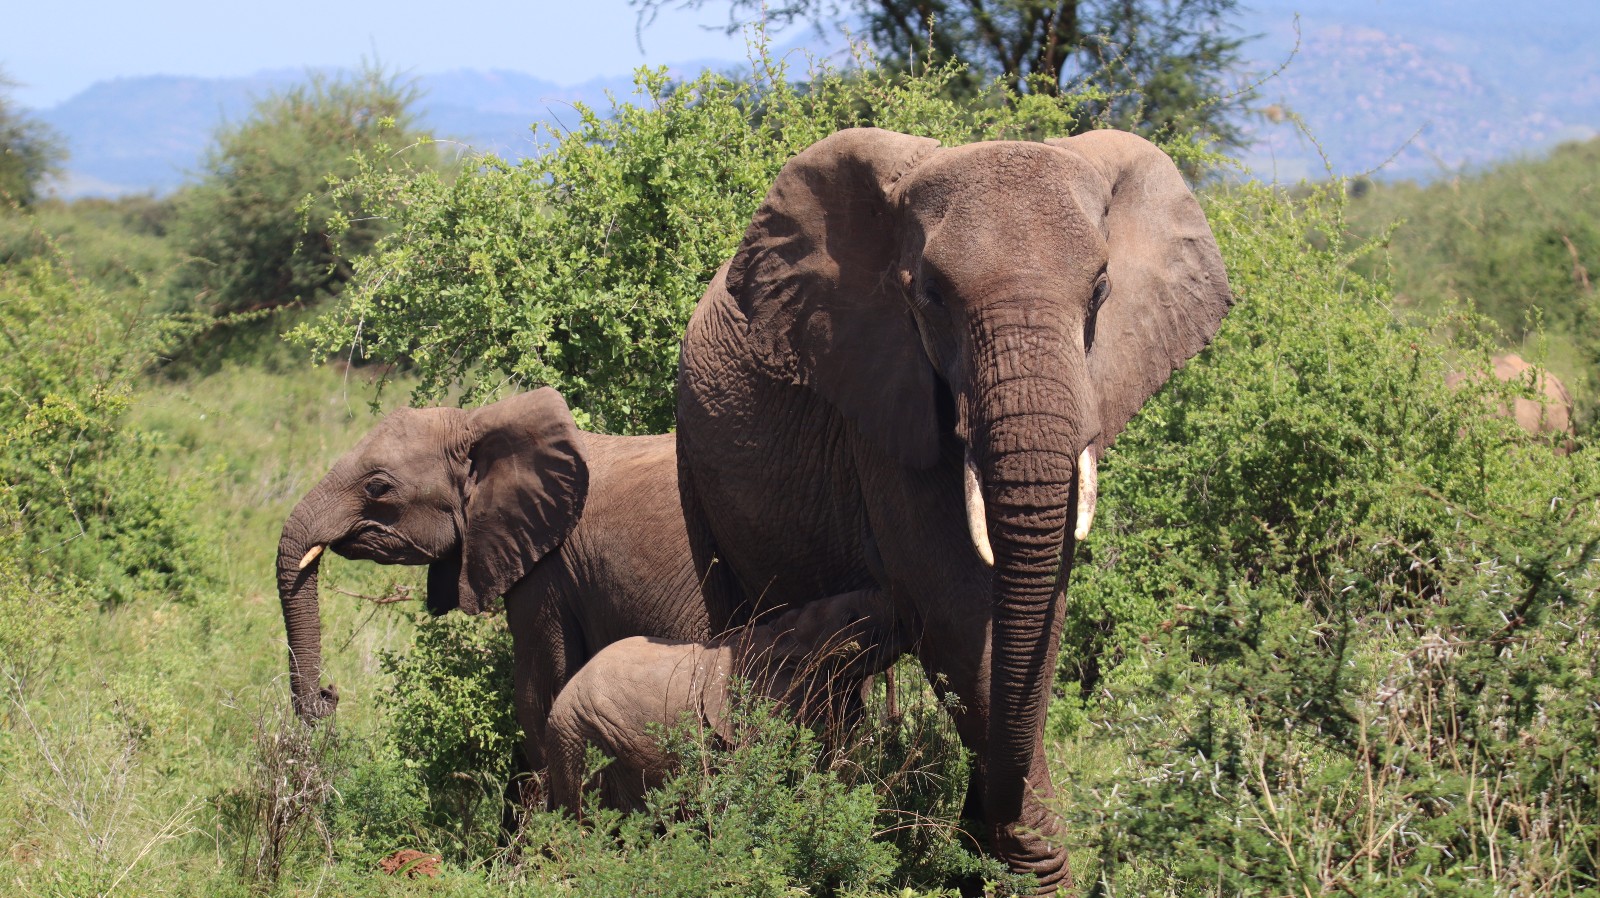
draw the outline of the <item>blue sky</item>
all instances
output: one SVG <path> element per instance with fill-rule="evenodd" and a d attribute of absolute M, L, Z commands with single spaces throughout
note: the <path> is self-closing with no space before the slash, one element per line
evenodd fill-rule
<path fill-rule="evenodd" d="M 386 65 L 421 73 L 463 68 L 514 70 L 564 84 L 627 72 L 640 64 L 680 62 L 703 58 L 738 60 L 744 57 L 744 39 L 700 27 L 726 23 L 726 4 L 710 3 L 701 13 L 665 10 L 643 34 L 644 53 L 635 38 L 635 10 L 624 0 L 473 0 L 466 2 L 399 0 L 277 0 L 273 3 L 208 0 L 147 0 L 140 2 L 8 0 L 0 33 L 0 69 L 21 85 L 12 96 L 24 106 L 44 109 L 103 79 L 143 75 L 240 76 L 267 69 L 354 65 L 375 53 Z"/>

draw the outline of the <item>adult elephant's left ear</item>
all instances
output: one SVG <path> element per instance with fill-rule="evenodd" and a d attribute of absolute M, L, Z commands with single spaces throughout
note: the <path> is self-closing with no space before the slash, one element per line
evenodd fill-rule
<path fill-rule="evenodd" d="M 751 352 L 778 376 L 818 392 L 870 441 L 901 461 L 922 468 L 934 463 L 938 449 L 935 379 L 914 321 L 890 270 L 902 238 L 889 194 L 897 181 L 939 147 L 937 141 L 873 128 L 846 129 L 815 143 L 788 162 L 777 177 L 725 272 L 725 287 L 746 317 Z"/>
<path fill-rule="evenodd" d="M 470 433 L 468 489 L 458 585 L 459 608 L 476 614 L 526 575 L 539 560 L 558 547 L 577 525 L 588 492 L 589 472 L 582 453 L 580 433 L 561 395 L 552 388 L 540 388 L 471 411 L 466 422 Z"/>
<path fill-rule="evenodd" d="M 1081 185 L 1084 208 L 1104 208 L 1103 224 L 1108 246 L 1110 292 L 1098 312 L 1087 362 L 1101 401 L 1101 448 L 1106 447 L 1171 374 L 1208 344 L 1234 302 L 1218 247 L 1201 208 L 1170 158 L 1147 140 L 1127 132 L 1104 130 L 1045 142 L 1085 158 L 1103 178 L 1103 183 Z"/>

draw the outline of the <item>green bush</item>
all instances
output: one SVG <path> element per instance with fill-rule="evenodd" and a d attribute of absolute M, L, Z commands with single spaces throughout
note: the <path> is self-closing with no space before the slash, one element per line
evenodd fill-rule
<path fill-rule="evenodd" d="M 548 151 L 514 165 L 488 156 L 454 179 L 369 155 L 335 195 L 362 197 L 393 229 L 372 255 L 356 261 L 352 286 L 323 320 L 294 332 L 323 358 L 347 355 L 408 362 L 422 379 L 414 398 L 438 398 L 459 381 L 467 387 L 462 401 L 481 400 L 506 384 L 556 386 L 592 425 L 613 432 L 661 432 L 672 427 L 678 346 L 690 312 L 717 269 L 729 257 L 778 170 L 797 151 L 840 128 L 870 124 L 960 143 L 982 138 L 1054 136 L 1079 128 L 1089 95 L 1019 95 L 997 85 L 983 104 L 949 99 L 947 88 L 961 73 L 953 66 L 908 76 L 867 64 L 848 73 L 815 70 L 804 85 L 791 81 L 785 67 L 762 57 L 745 81 L 707 73 L 685 83 L 670 82 L 664 71 L 638 73 L 636 103 L 619 102 L 609 117 L 580 104 L 575 128 L 551 132 Z M 1186 160 L 1203 158 L 1193 143 L 1177 142 L 1168 149 Z"/>
<path fill-rule="evenodd" d="M 53 669 L 75 627 L 79 625 L 88 609 L 89 601 L 84 589 L 76 584 L 56 582 L 31 574 L 21 560 L 28 554 L 23 547 L 22 519 L 10 487 L 0 484 L 0 685 L 11 685 L 24 695 Z"/>
<path fill-rule="evenodd" d="M 35 201 L 41 181 L 59 169 L 59 165 L 66 155 L 60 136 L 50 127 L 19 109 L 8 94 L 15 84 L 0 70 L 0 215 L 5 214 L 10 206 L 26 206 Z"/>
<path fill-rule="evenodd" d="M 1498 324 L 1514 347 L 1548 336 L 1550 363 L 1581 401 L 1598 385 L 1589 373 L 1600 359 L 1600 317 L 1594 304 L 1595 279 L 1600 276 L 1600 213 L 1592 199 L 1600 183 L 1600 139 L 1558 146 L 1547 158 L 1512 160 L 1480 172 L 1441 179 L 1431 184 L 1372 185 L 1350 204 L 1351 230 L 1366 238 L 1382 237 L 1387 253 L 1371 254 L 1356 264 L 1368 276 L 1381 271 L 1392 280 L 1397 302 L 1434 313 L 1453 302 L 1469 301 Z"/>
<path fill-rule="evenodd" d="M 515 878 L 533 894 L 696 896 L 879 895 L 895 881 L 897 851 L 879 833 L 879 797 L 870 783 L 853 784 L 833 767 L 816 735 L 770 704 L 736 692 L 730 740 L 725 741 L 692 724 L 662 735 L 678 763 L 677 772 L 646 798 L 649 810 L 628 816 L 589 805 L 582 827 L 562 813 L 534 814 L 526 822 L 523 835 L 529 845 Z"/>
<path fill-rule="evenodd" d="M 1057 731 L 1072 735 L 1082 759 L 1122 758 L 1109 770 L 1091 762 L 1067 778 L 1081 789 L 1071 808 L 1099 860 L 1098 876 L 1119 889 L 1248 894 L 1348 892 L 1361 895 L 1563 893 L 1595 887 L 1600 851 L 1600 751 L 1596 751 L 1600 527 L 1600 462 L 1584 450 L 1564 458 L 1485 409 L 1482 394 L 1449 391 L 1442 380 L 1451 365 L 1486 363 L 1488 346 L 1468 317 L 1449 321 L 1450 344 L 1394 320 L 1386 287 L 1349 271 L 1352 248 L 1341 243 L 1343 203 L 1337 187 L 1294 201 L 1258 188 L 1218 193 L 1206 204 L 1240 302 L 1211 347 L 1148 405 L 1105 458 L 1097 531 L 1080 551 L 1070 601 Z"/>
<path fill-rule="evenodd" d="M 416 90 L 374 67 L 351 77 L 310 76 L 308 81 L 259 100 L 246 120 L 221 127 L 203 164 L 201 181 L 179 193 L 170 227 L 172 241 L 183 260 L 171 283 L 171 309 L 215 317 L 237 316 L 235 323 L 270 320 L 269 313 L 286 306 L 311 304 L 339 293 L 351 275 L 351 259 L 367 251 L 384 231 L 384 221 L 363 215 L 359 195 L 329 193 L 328 183 L 354 171 L 351 155 L 366 152 L 382 157 L 397 149 L 411 147 L 411 158 L 436 158 L 430 138 L 412 124 Z M 256 328 L 247 342 L 260 342 L 267 336 Z"/>
<path fill-rule="evenodd" d="M 0 265 L 0 333 L 7 337 L 0 364 L 7 388 L 0 394 L 0 474 L 18 513 L 17 561 L 24 571 L 64 587 L 85 589 L 101 602 L 118 602 L 144 595 L 191 596 L 203 579 L 194 551 L 200 542 L 188 523 L 194 493 L 169 483 L 157 460 L 163 448 L 154 436 L 125 426 L 124 416 L 133 397 L 133 379 L 153 362 L 181 329 L 168 320 L 151 317 L 134 297 L 111 295 L 77 278 L 49 238 L 38 237 L 44 251 Z"/>
<path fill-rule="evenodd" d="M 426 790 L 415 768 L 407 766 L 398 755 L 392 743 L 384 743 L 373 750 L 370 756 L 355 760 L 346 774 L 336 784 L 337 797 L 330 813 L 329 826 L 339 859 L 372 869 L 380 859 L 398 850 L 431 843 L 425 825 L 429 815 Z"/>
<path fill-rule="evenodd" d="M 510 771 L 511 751 L 521 738 L 513 706 L 511 641 L 502 617 L 477 617 L 454 613 L 435 618 L 418 612 L 415 639 L 408 652 L 383 652 L 379 664 L 392 681 L 392 689 L 379 698 L 388 718 L 388 745 L 400 765 L 410 772 L 427 797 L 429 811 L 425 823 L 458 858 L 483 855 L 492 847 L 500 817 L 500 795 Z M 373 781 L 375 788 L 363 801 L 397 801 L 410 786 Z"/>

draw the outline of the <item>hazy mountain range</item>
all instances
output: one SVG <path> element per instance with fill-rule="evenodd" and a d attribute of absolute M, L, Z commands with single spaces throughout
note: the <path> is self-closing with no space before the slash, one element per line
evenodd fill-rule
<path fill-rule="evenodd" d="M 1555 3 L 1532 7 L 1489 0 L 1258 0 L 1243 22 L 1245 32 L 1261 35 L 1246 46 L 1254 70 L 1264 73 L 1289 58 L 1287 68 L 1258 88 L 1267 115 L 1252 126 L 1256 142 L 1244 159 L 1256 175 L 1286 181 L 1325 175 L 1322 155 L 1294 123 L 1297 116 L 1338 174 L 1358 174 L 1383 166 L 1375 177 L 1425 179 L 1600 134 L 1600 3 Z M 1300 16 L 1297 54 L 1294 21 L 1296 11 Z"/>
<path fill-rule="evenodd" d="M 1336 173 L 1355 174 L 1378 168 L 1375 177 L 1425 179 L 1600 133 L 1600 3 L 1543 12 L 1549 21 L 1530 20 L 1495 0 L 1344 0 L 1260 0 L 1240 17 L 1250 80 L 1289 64 L 1258 87 L 1264 114 L 1249 126 L 1254 142 L 1243 158 L 1251 173 L 1286 182 L 1325 174 L 1323 155 Z M 247 116 L 252 100 L 304 77 L 302 70 L 280 70 L 243 78 L 131 77 L 99 83 L 38 115 L 64 134 L 72 155 L 58 193 L 69 196 L 172 190 L 197 167 L 217 125 Z M 630 95 L 632 79 L 626 75 L 563 86 L 517 72 L 461 70 L 418 75 L 425 125 L 480 150 L 521 157 L 536 149 L 528 127 L 535 121 L 572 123 L 574 101 L 606 107 L 606 93 Z M 696 60 L 671 67 L 681 73 L 740 67 L 730 60 Z M 1299 12 L 1297 53 L 1294 13 Z"/>

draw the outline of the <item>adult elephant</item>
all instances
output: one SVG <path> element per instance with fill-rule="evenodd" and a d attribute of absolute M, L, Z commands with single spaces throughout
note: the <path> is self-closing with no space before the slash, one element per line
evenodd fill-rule
<path fill-rule="evenodd" d="M 959 695 L 958 730 L 979 761 L 968 808 L 986 820 L 994 849 L 1016 871 L 1036 874 L 1046 893 L 1070 881 L 1041 745 L 1071 560 L 1093 517 L 1098 456 L 1171 373 L 1207 344 L 1233 302 L 1218 249 L 1201 210 L 1168 156 L 1138 136 L 1108 130 L 1043 143 L 991 142 L 942 149 L 932 140 L 873 129 L 853 129 L 819 140 L 783 167 L 732 259 L 717 273 L 687 327 L 679 371 L 678 438 L 681 492 L 696 556 L 718 628 L 772 608 L 877 584 L 920 636 L 918 654 L 934 683 Z"/>
<path fill-rule="evenodd" d="M 402 409 L 381 420 L 295 507 L 283 526 L 277 561 L 278 584 L 290 651 L 290 681 L 295 709 L 306 720 L 330 714 L 338 698 L 336 690 L 318 686 L 321 666 L 318 574 L 323 547 L 347 557 L 389 564 L 428 564 L 427 606 L 438 615 L 458 607 L 475 614 L 503 596 L 514 649 L 515 711 L 525 734 L 524 753 L 532 772 L 544 771 L 545 726 L 549 709 L 568 679 L 595 653 L 610 643 L 635 635 L 699 641 L 710 637 L 707 608 L 694 574 L 676 484 L 675 443 L 671 436 L 621 437 L 582 432 L 558 392 L 545 387 L 472 410 L 452 408 Z"/>

